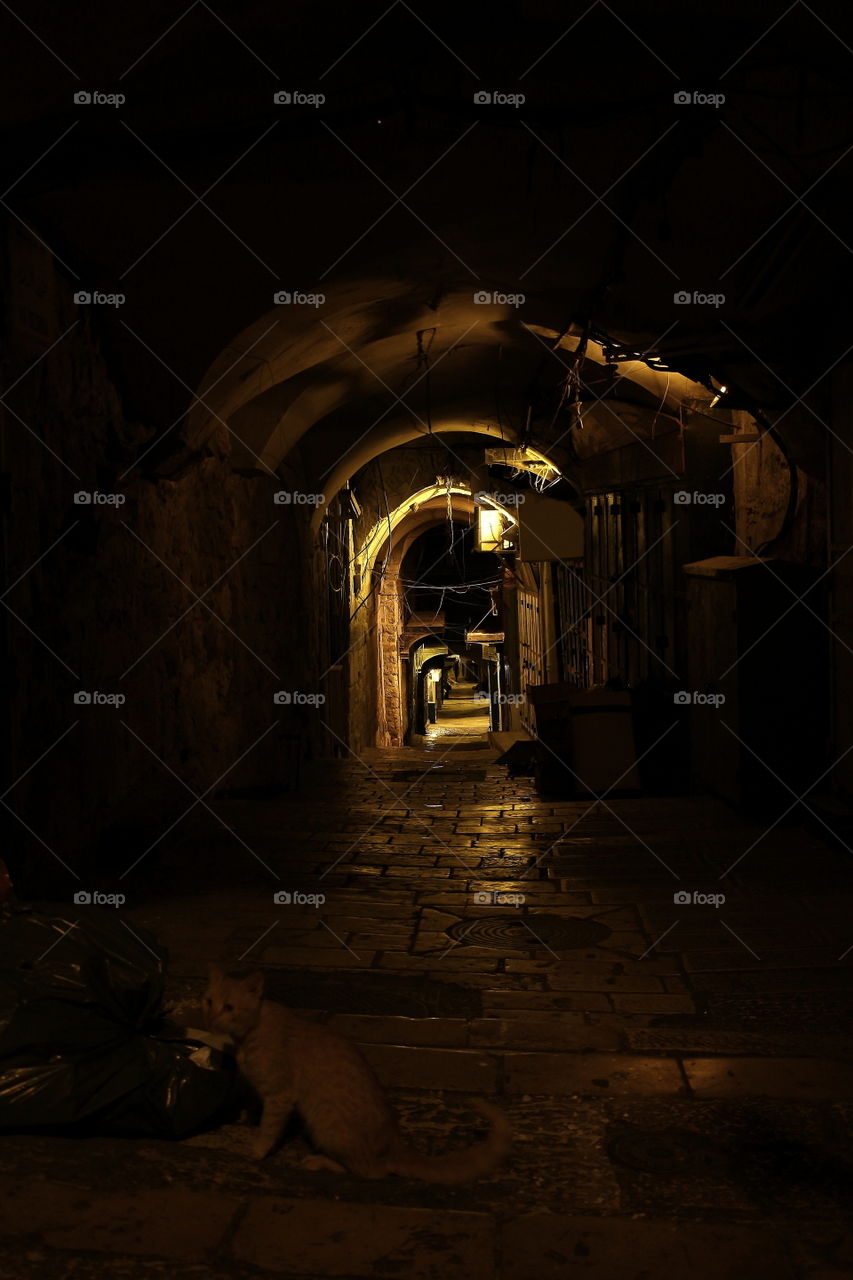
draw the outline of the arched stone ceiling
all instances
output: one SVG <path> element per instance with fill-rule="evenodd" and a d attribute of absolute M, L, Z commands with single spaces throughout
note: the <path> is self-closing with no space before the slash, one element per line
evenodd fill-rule
<path fill-rule="evenodd" d="M 227 422 L 234 436 L 235 464 L 275 471 L 301 441 L 305 443 L 313 480 L 328 501 L 359 468 L 385 451 L 423 435 L 468 432 L 516 443 L 532 401 L 539 399 L 537 412 L 552 413 L 580 336 L 524 316 L 535 310 L 536 298 L 529 298 L 523 307 L 477 303 L 470 285 L 461 286 L 426 305 L 417 282 L 376 277 L 330 289 L 323 308 L 279 306 L 238 335 L 207 371 L 190 415 L 191 438 L 198 445 L 220 420 Z M 711 400 L 705 388 L 677 373 L 657 370 L 636 359 L 613 364 L 613 393 L 634 408 L 640 432 L 644 416 L 675 415 L 685 403 Z M 582 376 L 608 363 L 600 344 L 588 342 Z M 554 449 L 554 462 L 562 468 L 567 452 Z M 598 412 L 604 431 L 612 414 Z M 553 305 L 543 301 L 541 312 L 553 312 Z M 594 412 L 595 393 L 586 391 Z"/>
<path fill-rule="evenodd" d="M 420 282 L 371 278 L 339 289 L 330 287 L 323 308 L 284 306 L 270 311 L 234 339 L 209 368 L 199 386 L 200 399 L 189 412 L 192 436 L 205 435 L 217 418 L 232 419 L 251 402 L 262 421 L 262 433 L 270 432 L 265 444 L 273 455 L 291 449 L 307 428 L 344 404 L 385 391 L 389 398 L 406 392 L 406 385 L 424 381 L 427 360 L 419 366 L 419 353 L 426 349 L 430 370 L 454 384 L 476 372 L 470 361 L 483 359 L 495 348 L 524 353 L 522 363 L 553 365 L 558 376 L 564 361 L 547 359 L 562 330 L 528 317 L 535 308 L 535 298 L 529 297 L 523 307 L 477 304 L 470 285 L 444 294 L 436 306 L 419 305 Z M 657 372 L 639 361 L 623 361 L 616 366 L 619 375 L 675 408 L 688 396 L 706 395 L 702 387 L 679 374 Z M 585 357 L 602 366 L 607 362 L 599 343 L 589 342 Z M 558 348 L 571 355 L 578 343 L 578 334 L 562 336 Z M 280 417 L 272 432 L 270 417 Z"/>
<path fill-rule="evenodd" d="M 163 460 L 177 470 L 211 421 L 222 418 L 269 464 L 329 411 L 361 400 L 368 382 L 339 358 L 341 338 L 360 354 L 376 345 L 377 370 L 397 392 L 412 373 L 415 337 L 438 323 L 442 340 L 462 333 L 475 289 L 525 290 L 526 306 L 491 320 L 515 330 L 523 321 L 547 338 L 587 318 L 642 345 L 664 338 L 689 372 L 730 374 L 764 405 L 795 402 L 849 345 L 851 256 L 845 233 L 849 179 L 849 38 L 839 39 L 850 6 L 792 4 L 769 23 L 767 4 L 664 0 L 625 8 L 593 3 L 573 17 L 555 0 L 514 7 L 434 4 L 426 22 L 408 5 L 391 5 L 374 20 L 357 5 L 245 2 L 227 23 L 204 3 L 178 13 L 164 0 L 133 8 L 94 0 L 81 24 L 76 8 L 32 0 L 25 25 L 7 6 L 9 75 L 4 76 L 9 208 L 54 253 L 68 293 L 78 284 L 127 289 L 122 313 L 95 318 L 132 417 L 169 438 Z M 78 111 L 67 69 L 75 76 L 124 86 L 127 112 Z M 272 89 L 296 76 L 296 67 L 327 95 L 324 109 L 274 108 Z M 323 316 L 338 340 L 301 307 L 269 309 L 274 290 L 301 288 L 327 294 Z M 526 109 L 481 110 L 476 88 L 514 84 L 524 74 Z M 726 108 L 679 106 L 673 87 L 696 88 L 725 74 Z M 724 279 L 725 309 L 674 307 L 674 290 L 710 290 Z M 805 325 L 822 329 L 820 342 L 806 340 Z M 198 388 L 210 407 L 190 402 Z"/>

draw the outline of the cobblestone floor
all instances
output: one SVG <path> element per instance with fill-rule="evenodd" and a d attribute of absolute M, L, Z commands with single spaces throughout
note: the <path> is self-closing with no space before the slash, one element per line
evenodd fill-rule
<path fill-rule="evenodd" d="M 274 994 L 360 1041 L 392 1094 L 415 1145 L 438 1150 L 476 1138 L 480 1122 L 465 1102 L 472 1093 L 495 1097 L 512 1116 L 516 1137 L 511 1158 L 493 1179 L 459 1188 L 430 1187 L 400 1178 L 371 1184 L 297 1167 L 298 1140 L 258 1167 L 246 1156 L 250 1129 L 235 1124 L 184 1142 L 8 1137 L 0 1142 L 4 1277 L 250 1277 L 411 1277 L 415 1280 L 609 1280 L 832 1279 L 853 1274 L 851 1199 L 853 932 L 850 856 L 799 828 L 743 823 L 723 806 L 703 798 L 609 800 L 603 804 L 538 799 L 526 779 L 510 780 L 483 745 L 452 735 L 428 741 L 422 750 L 375 751 L 315 769 L 300 798 L 221 801 L 214 806 L 222 824 L 189 820 L 170 835 L 158 864 L 142 862 L 127 881 L 127 920 L 150 927 L 171 949 L 171 1001 L 191 1023 L 208 960 L 257 962 L 269 971 Z M 281 891 L 325 894 L 321 907 L 274 902 Z"/>
<path fill-rule="evenodd" d="M 465 684 L 456 686 L 439 710 L 436 722 L 427 727 L 426 738 L 429 742 L 441 741 L 470 744 L 484 741 L 489 728 L 488 702 L 474 694 L 474 686 Z"/>

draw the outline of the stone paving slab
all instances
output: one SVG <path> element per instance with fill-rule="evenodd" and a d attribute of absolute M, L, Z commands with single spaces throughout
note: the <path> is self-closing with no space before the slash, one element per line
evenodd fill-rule
<path fill-rule="evenodd" d="M 359 968 L 368 968 L 374 963 L 375 953 L 370 951 L 357 954 L 347 949 L 345 945 L 340 944 L 333 950 L 326 951 L 316 948 L 281 947 L 272 945 L 260 947 L 253 958 L 259 960 L 262 955 L 265 964 L 297 968 L 302 967 L 327 966 L 334 969 Z"/>
<path fill-rule="evenodd" d="M 853 1074 L 848 1063 L 810 1058 L 785 1058 L 751 1057 L 719 1058 L 684 1058 L 684 1067 L 694 1094 L 704 1097 L 758 1096 L 811 1099 L 853 1099 Z"/>
<path fill-rule="evenodd" d="M 329 1019 L 328 1025 L 333 1029 L 360 1043 L 376 1043 L 390 1045 L 419 1045 L 433 1047 L 464 1047 L 469 1041 L 469 1021 L 462 1019 L 435 1018 L 383 1017 L 364 1015 L 336 1015 Z"/>
<path fill-rule="evenodd" d="M 594 1050 L 615 1051 L 621 1047 L 621 1037 L 615 1029 L 588 1026 L 585 1022 L 565 1021 L 565 1015 L 553 1015 L 549 1018 L 534 1019 L 528 1015 L 513 1021 L 502 1018 L 486 1018 L 470 1020 L 467 1027 L 468 1043 L 474 1046 L 536 1050 L 556 1050 L 575 1053 L 588 1053 Z"/>
<path fill-rule="evenodd" d="M 499 1063 L 495 1056 L 482 1051 L 447 1050 L 428 1048 L 365 1043 L 362 1049 L 383 1084 L 396 1087 L 446 1090 L 477 1093 L 494 1092 L 497 1087 Z"/>
<path fill-rule="evenodd" d="M 617 972 L 619 968 L 628 968 L 611 964 L 574 964 L 569 961 L 552 962 L 532 960 L 521 960 L 507 959 L 506 964 L 507 972 L 515 974 L 538 973 L 546 977 L 550 987 L 555 990 L 598 991 L 609 993 L 644 992 L 658 992 L 663 990 L 662 979 L 637 965 L 632 967 L 631 972 Z"/>
<path fill-rule="evenodd" d="M 404 933 L 369 933 L 351 933 L 345 938 L 341 939 L 347 947 L 360 954 L 365 950 L 373 952 L 383 951 L 393 951 L 407 946 L 408 935 Z"/>
<path fill-rule="evenodd" d="M 653 994 L 635 993 L 615 993 L 611 998 L 613 1010 L 620 1012 L 663 1016 L 675 1014 L 690 1014 L 695 1012 L 697 1007 L 694 998 L 687 994 L 674 994 L 667 991 Z"/>
<path fill-rule="evenodd" d="M 20 1181 L 16 1177 L 4 1175 L 0 1180 L 0 1238 L 7 1239 L 14 1236 L 31 1236 L 48 1229 L 72 1228 L 79 1222 L 81 1213 L 92 1207 L 88 1192 L 74 1182 L 41 1181 L 35 1189 L 29 1187 L 26 1193 Z"/>
<path fill-rule="evenodd" d="M 279 1275 L 315 1271 L 325 1276 L 394 1277 L 418 1280 L 493 1280 L 495 1273 L 495 1224 L 489 1216 L 481 1214 L 397 1208 L 391 1206 L 338 1203 L 325 1200 L 292 1200 L 269 1197 L 253 1202 L 232 1243 L 237 1259 Z"/>
<path fill-rule="evenodd" d="M 399 923 L 401 915 L 405 915 L 405 902 L 390 903 L 386 901 L 376 901 L 362 894 L 355 896 L 345 896 L 336 891 L 328 900 L 319 914 L 332 926 L 337 918 L 356 919 L 360 928 L 365 920 L 380 919 Z"/>
<path fill-rule="evenodd" d="M 493 951 L 486 956 L 473 956 L 466 954 L 469 948 L 445 948 L 445 952 L 437 951 L 424 955 L 414 955 L 403 952 L 384 952 L 380 961 L 380 967 L 385 970 L 391 970 L 402 972 L 417 970 L 433 972 L 442 969 L 450 973 L 468 970 L 481 975 L 497 970 L 499 962 Z"/>
<path fill-rule="evenodd" d="M 651 1221 L 641 1222 L 624 1219 L 573 1218 L 561 1215 L 534 1214 L 522 1217 L 502 1228 L 501 1246 L 504 1259 L 503 1280 L 562 1280 L 575 1275 L 597 1280 L 648 1280 L 655 1276 L 671 1280 L 777 1280 L 794 1280 L 796 1274 L 772 1226 L 761 1230 L 753 1227 L 685 1225 Z"/>
<path fill-rule="evenodd" d="M 788 1057 L 816 1057 L 849 1061 L 853 1056 L 853 1037 L 840 1035 L 836 1037 L 763 1032 L 717 1030 L 700 1027 L 683 1029 L 678 1027 L 656 1028 L 627 1028 L 624 1034 L 626 1047 L 639 1051 L 653 1051 L 670 1050 L 694 1056 L 700 1054 L 783 1056 Z"/>
<path fill-rule="evenodd" d="M 658 1218 L 691 1216 L 711 1220 L 748 1220 L 767 1216 L 790 1222 L 813 1220 L 838 1227 L 840 1236 L 853 1227 L 851 1136 L 850 1118 L 836 1105 L 829 1108 L 822 1102 L 787 1099 L 783 1107 L 766 1098 L 700 1099 L 694 1097 L 665 1099 L 615 1099 L 606 1105 L 602 1139 L 620 1188 L 619 1202 L 624 1212 Z M 649 1138 L 649 1144 L 639 1146 L 639 1154 L 653 1157 L 653 1169 L 619 1159 L 614 1144 L 628 1134 Z M 679 1144 L 673 1149 L 668 1135 L 691 1135 L 698 1141 L 693 1151 Z"/>
<path fill-rule="evenodd" d="M 483 991 L 483 1003 L 486 1010 L 500 1008 L 502 1016 L 508 1016 L 502 1011 L 516 1011 L 521 1016 L 528 1017 L 534 1014 L 549 1017 L 556 1013 L 575 1012 L 585 1014 L 592 1011 L 607 1012 L 613 1009 L 610 1000 L 606 995 L 585 992 L 581 994 L 520 989 L 512 986 L 508 988 L 492 987 Z"/>
<path fill-rule="evenodd" d="M 339 949 L 343 943 L 341 937 L 319 926 L 310 932 L 297 933 L 288 931 L 286 937 L 286 944 L 279 948 L 280 950 L 295 949 L 302 949 L 308 947 Z M 236 946 L 238 942 L 248 940 L 244 930 L 238 934 L 230 935 L 228 941 Z M 280 931 L 276 936 L 280 943 L 285 942 Z M 265 947 L 267 958 L 269 958 L 269 949 Z M 399 942 L 399 935 L 394 936 Z"/>
<path fill-rule="evenodd" d="M 62 1250 L 83 1250 L 107 1253 L 120 1249 L 121 1253 L 202 1258 L 222 1241 L 241 1204 L 238 1199 L 177 1188 L 148 1189 L 142 1194 L 101 1194 L 94 1196 L 76 1186 L 45 1181 L 25 1192 L 20 1183 L 10 1184 L 8 1179 L 0 1201 L 0 1216 L 4 1236 L 40 1234 L 47 1247 Z"/>
<path fill-rule="evenodd" d="M 686 1092 L 686 1086 L 677 1062 L 669 1058 L 620 1054 L 587 1053 L 580 1055 L 561 1053 L 508 1053 L 502 1055 L 504 1084 L 507 1091 L 529 1094 L 550 1093 L 572 1095 L 634 1094 L 639 1095 L 679 1094 Z"/>

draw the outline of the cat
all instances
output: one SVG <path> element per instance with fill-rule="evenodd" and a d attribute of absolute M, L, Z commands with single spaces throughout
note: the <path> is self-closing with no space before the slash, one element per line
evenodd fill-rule
<path fill-rule="evenodd" d="M 472 1103 L 492 1124 L 487 1140 L 464 1150 L 437 1156 L 421 1154 L 408 1147 L 400 1131 L 397 1116 L 365 1057 L 354 1043 L 330 1029 L 299 1017 L 281 1004 L 264 998 L 264 975 L 259 971 L 243 977 L 229 975 L 217 965 L 211 965 L 208 986 L 203 998 L 206 1023 L 211 1030 L 230 1036 L 237 1046 L 237 1067 L 262 1099 L 263 1109 L 258 1135 L 251 1151 L 261 1160 L 275 1148 L 294 1109 L 298 1111 L 320 1155 L 304 1163 L 310 1168 L 330 1168 L 368 1179 L 379 1179 L 391 1173 L 437 1183 L 457 1183 L 478 1178 L 492 1171 L 509 1150 L 511 1131 L 504 1112 L 480 1099 Z"/>

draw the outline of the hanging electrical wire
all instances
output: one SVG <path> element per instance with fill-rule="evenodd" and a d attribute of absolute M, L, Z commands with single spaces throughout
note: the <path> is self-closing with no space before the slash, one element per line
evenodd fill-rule
<path fill-rule="evenodd" d="M 502 580 L 498 577 L 470 583 L 466 582 L 455 584 L 433 584 L 427 583 L 422 580 L 398 579 L 403 585 L 413 588 L 421 588 L 425 590 L 437 590 L 442 589 L 450 591 L 454 590 L 463 592 L 478 589 L 488 589 Z"/>
<path fill-rule="evenodd" d="M 464 571 L 456 551 L 457 544 L 464 539 L 464 531 L 457 536 L 453 514 L 452 491 L 453 481 L 449 475 L 438 479 L 444 479 L 446 494 L 446 514 L 449 536 L 447 554 L 461 575 Z"/>
<path fill-rule="evenodd" d="M 327 554 L 327 579 L 332 590 L 335 594 L 342 595 L 345 584 L 345 570 L 343 558 L 334 552 Z M 337 579 L 337 582 L 333 580 L 332 569 L 334 565 L 335 571 L 334 577 Z"/>
<path fill-rule="evenodd" d="M 588 319 L 583 329 L 576 348 L 571 354 L 566 376 L 561 385 L 560 396 L 548 430 L 553 431 L 559 414 L 567 402 L 574 419 L 571 425 L 584 429 L 580 408 L 582 400 L 580 370 L 584 361 L 592 329 L 592 321 Z M 568 327 L 556 340 L 553 350 L 558 350 L 563 339 L 569 331 Z"/>

